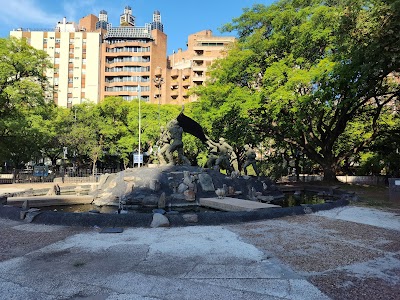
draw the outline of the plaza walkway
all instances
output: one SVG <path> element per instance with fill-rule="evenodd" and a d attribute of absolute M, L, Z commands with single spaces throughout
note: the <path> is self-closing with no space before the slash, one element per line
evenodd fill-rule
<path fill-rule="evenodd" d="M 400 218 L 398 214 L 379 210 L 348 206 L 320 213 L 224 226 L 197 226 L 166 228 L 124 228 L 123 233 L 100 233 L 101 227 L 85 228 L 37 224 L 0 218 L 0 290 L 2 299 L 214 299 L 382 299 L 397 299 L 400 288 Z"/>

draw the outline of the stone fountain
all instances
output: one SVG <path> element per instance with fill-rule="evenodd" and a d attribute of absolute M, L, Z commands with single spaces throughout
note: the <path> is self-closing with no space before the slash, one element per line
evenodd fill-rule
<path fill-rule="evenodd" d="M 152 207 L 165 208 L 165 206 L 198 205 L 200 199 L 216 197 L 232 197 L 261 202 L 267 202 L 276 197 L 282 197 L 283 195 L 269 178 L 264 178 L 248 176 L 240 176 L 238 169 L 238 160 L 231 146 L 222 137 L 217 143 L 207 137 L 198 123 L 184 115 L 182 111 L 178 117 L 168 123 L 165 129 L 161 132 L 158 146 L 160 150 L 157 154 L 158 164 L 147 167 L 129 169 L 115 174 L 106 174 L 101 176 L 98 188 L 93 194 L 95 204 L 99 206 L 106 205 L 118 205 Z M 182 132 L 189 133 L 197 137 L 209 148 L 210 152 L 207 168 L 190 166 L 183 152 Z M 249 160 L 245 162 L 245 167 L 253 163 L 255 157 L 254 152 L 247 147 Z M 221 168 L 226 170 L 225 174 L 220 173 Z"/>
<path fill-rule="evenodd" d="M 127 206 L 136 206 L 164 208 L 168 206 L 198 205 L 199 199 L 217 197 L 216 190 L 223 190 L 224 197 L 232 197 L 261 202 L 267 202 L 275 198 L 284 196 L 281 192 L 270 179 L 247 176 L 226 175 L 217 170 L 183 165 L 176 165 L 172 166 L 167 166 L 145 167 L 130 169 L 114 174 L 106 174 L 101 176 L 97 190 L 92 193 L 94 197 L 94 204 L 99 206 L 108 205 L 118 206 L 121 201 Z"/>

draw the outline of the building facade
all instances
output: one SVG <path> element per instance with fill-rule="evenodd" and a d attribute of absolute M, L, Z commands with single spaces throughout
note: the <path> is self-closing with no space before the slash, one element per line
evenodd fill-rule
<path fill-rule="evenodd" d="M 121 96 L 126 100 L 140 99 L 147 102 L 157 102 L 167 98 L 162 96 L 165 86 L 159 89 L 152 84 L 153 80 L 157 76 L 161 76 L 162 70 L 166 73 L 167 60 L 166 62 L 167 40 L 167 36 L 162 31 L 162 26 L 161 21 L 157 29 L 152 29 L 153 22 L 141 27 L 137 26 L 128 26 L 112 27 L 104 34 L 101 52 L 101 84 L 100 99 L 109 96 Z M 153 21 L 159 14 L 159 12 L 154 12 Z"/>
<path fill-rule="evenodd" d="M 225 56 L 230 45 L 234 43 L 235 37 L 215 36 L 214 37 L 211 30 L 204 30 L 188 36 L 187 50 L 178 49 L 178 52 L 173 54 L 168 57 L 168 63 L 169 67 L 168 74 L 168 84 L 171 88 L 167 102 L 181 105 L 196 100 L 196 95 L 189 95 L 189 88 L 201 85 L 205 85 L 206 81 L 209 77 L 208 69 L 215 60 Z"/>
<path fill-rule="evenodd" d="M 188 36 L 187 50 L 180 49 L 175 53 L 167 57 L 167 35 L 163 32 L 164 28 L 159 11 L 154 11 L 152 21 L 142 26 L 136 26 L 134 17 L 131 9 L 128 5 L 120 16 L 120 26 L 114 28 L 108 21 L 107 11 L 101 10 L 98 17 L 91 14 L 81 19 L 78 24 L 71 22 L 67 22 L 65 18 L 55 26 L 55 30 L 39 31 L 18 29 L 11 32 L 10 36 L 27 39 L 28 43 L 32 46 L 47 52 L 54 67 L 46 72 L 50 83 L 53 88 L 53 97 L 56 104 L 65 107 L 69 107 L 87 101 L 98 103 L 107 96 L 120 96 L 127 100 L 140 99 L 147 102 L 162 104 L 177 104 L 181 105 L 196 100 L 195 96 L 189 94 L 190 87 L 204 85 L 208 76 L 207 69 L 214 60 L 225 55 L 227 47 L 234 42 L 234 37 L 219 37 L 213 36 L 211 30 L 205 30 Z"/>
<path fill-rule="evenodd" d="M 54 68 L 47 70 L 47 76 L 50 84 L 53 88 L 53 97 L 54 101 L 58 106 L 69 107 L 87 100 L 97 103 L 99 102 L 99 95 L 100 53 L 101 37 L 98 32 L 91 32 L 79 31 L 79 26 L 72 23 L 67 23 L 64 18 L 63 22 L 58 24 L 57 30 L 49 31 L 28 31 L 20 30 L 12 31 L 9 35 L 18 38 L 26 38 L 29 44 L 37 49 L 44 50 L 49 56 L 50 61 L 53 63 Z"/>

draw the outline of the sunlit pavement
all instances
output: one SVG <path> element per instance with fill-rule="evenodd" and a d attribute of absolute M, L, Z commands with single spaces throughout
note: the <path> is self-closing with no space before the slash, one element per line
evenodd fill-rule
<path fill-rule="evenodd" d="M 99 233 L 100 228 L 78 228 L 62 226 L 44 225 L 0 219 L 0 289 L 3 299 L 261 299 L 395 299 L 400 289 L 400 245 L 399 241 L 400 217 L 386 212 L 356 207 L 344 207 L 320 213 L 225 226 L 197 226 L 166 228 L 124 228 L 123 233 Z"/>

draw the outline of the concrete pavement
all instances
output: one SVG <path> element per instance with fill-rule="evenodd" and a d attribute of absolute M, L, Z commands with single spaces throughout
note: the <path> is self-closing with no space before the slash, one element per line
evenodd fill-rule
<path fill-rule="evenodd" d="M 82 228 L 28 223 L 0 218 L 0 289 L 1 299 L 230 299 L 396 299 L 400 285 L 400 246 L 399 239 L 400 217 L 394 213 L 354 207 L 348 207 L 312 214 L 225 226 L 193 226 L 174 228 L 125 228 L 122 233 L 99 233 L 100 228 Z M 340 218 L 348 208 L 352 211 L 347 214 L 355 216 L 351 221 Z M 379 221 L 390 217 L 390 226 Z M 365 222 L 367 215 L 370 221 Z"/>

